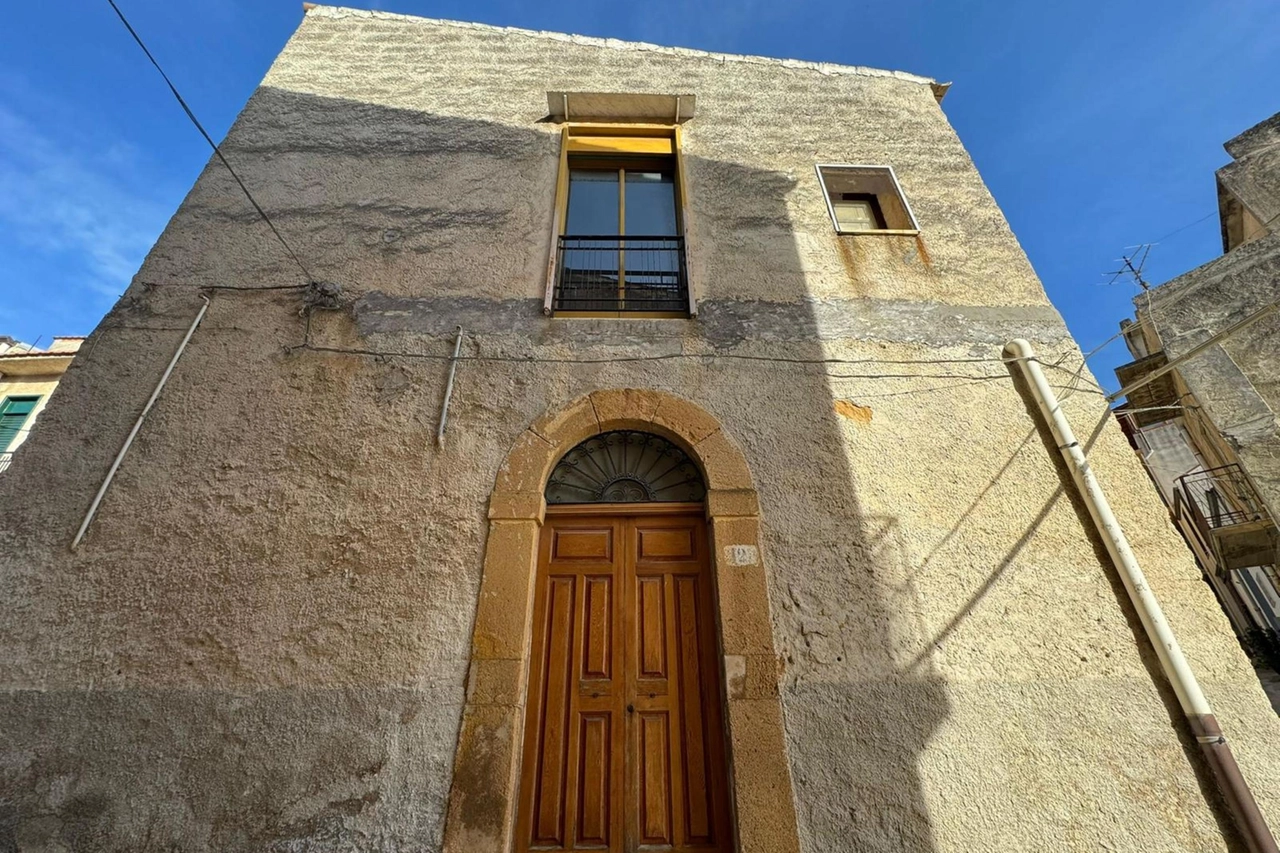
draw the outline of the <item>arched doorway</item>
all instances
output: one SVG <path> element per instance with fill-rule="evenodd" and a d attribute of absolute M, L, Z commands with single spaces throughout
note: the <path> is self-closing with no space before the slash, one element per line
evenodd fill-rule
<path fill-rule="evenodd" d="M 607 432 L 633 430 L 663 437 L 682 450 L 701 473 L 707 492 L 701 506 L 709 533 L 708 552 L 715 586 L 714 615 L 719 641 L 717 675 L 724 683 L 733 834 L 739 853 L 799 853 L 800 847 L 778 688 L 779 666 L 772 643 L 765 564 L 759 541 L 759 502 L 745 457 L 714 416 L 688 400 L 655 389 L 599 389 L 562 406 L 554 406 L 517 436 L 496 475 L 488 510 L 489 523 L 473 627 L 467 679 L 444 826 L 443 853 L 510 853 L 519 846 L 517 831 L 528 684 L 532 662 L 534 596 L 544 523 L 560 511 L 544 497 L 554 467 L 584 440 Z"/>
<path fill-rule="evenodd" d="M 732 850 L 720 672 L 717 655 L 703 475 L 684 451 L 662 436 L 637 430 L 615 430 L 589 437 L 561 457 L 545 488 L 547 512 L 539 543 L 516 843 L 516 850 L 606 850 L 727 851 Z"/>

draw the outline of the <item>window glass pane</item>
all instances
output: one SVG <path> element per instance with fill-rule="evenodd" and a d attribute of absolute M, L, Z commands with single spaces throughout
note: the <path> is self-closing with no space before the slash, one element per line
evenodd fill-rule
<path fill-rule="evenodd" d="M 617 235 L 619 231 L 619 173 L 614 170 L 605 171 L 573 169 L 570 174 L 567 220 L 565 230 L 566 235 Z"/>
<path fill-rule="evenodd" d="M 571 169 L 570 174 L 567 219 L 562 244 L 560 288 L 563 300 L 577 310 L 608 310 L 616 299 L 619 277 L 620 248 L 617 239 L 595 240 L 574 239 L 586 236 L 607 237 L 620 234 L 619 171 L 615 169 Z"/>
<path fill-rule="evenodd" d="M 679 242 L 674 239 L 627 239 L 626 244 L 626 272 L 627 300 L 638 307 L 659 310 L 679 310 Z M 624 233 L 630 237 L 674 237 L 678 234 L 673 174 L 644 170 L 626 171 Z"/>
<path fill-rule="evenodd" d="M 878 226 L 871 203 L 865 200 L 838 200 L 832 202 L 837 222 L 841 231 L 856 231 L 877 230 Z"/>
<path fill-rule="evenodd" d="M 626 171 L 625 233 L 632 235 L 651 236 L 672 236 L 678 234 L 673 175 L 658 172 Z"/>

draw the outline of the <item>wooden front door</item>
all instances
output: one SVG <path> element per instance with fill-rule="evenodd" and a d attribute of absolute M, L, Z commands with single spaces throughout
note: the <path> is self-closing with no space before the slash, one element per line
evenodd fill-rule
<path fill-rule="evenodd" d="M 662 504 L 549 508 L 540 542 L 516 850 L 731 851 L 719 667 L 717 660 L 706 527 L 700 512 Z"/>

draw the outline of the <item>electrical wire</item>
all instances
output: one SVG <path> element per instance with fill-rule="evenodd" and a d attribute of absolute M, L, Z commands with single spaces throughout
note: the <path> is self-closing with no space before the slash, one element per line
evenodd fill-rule
<path fill-rule="evenodd" d="M 1067 389 L 1060 397 L 1060 401 L 1068 398 L 1078 390 L 1078 380 L 1082 378 L 1083 372 L 1090 359 L 1099 353 L 1110 344 L 1123 336 L 1128 329 L 1122 328 L 1121 330 L 1093 348 L 1087 353 L 1083 354 L 1081 363 L 1071 380 Z M 1093 383 L 1095 388 L 1099 391 L 1103 390 L 1099 384 Z"/>
<path fill-rule="evenodd" d="M 723 353 L 673 353 L 660 355 L 595 359 L 573 359 L 528 357 L 522 358 L 487 356 L 460 356 L 455 360 L 520 363 L 557 363 L 580 364 L 622 363 L 691 358 L 726 358 L 749 361 L 814 365 L 875 363 L 884 364 L 946 364 L 992 362 L 1005 363 L 1001 358 L 937 359 L 926 360 L 832 359 L 810 359 Z M 106 0 L 121 22 L 163 80 L 186 115 L 236 182 L 250 203 L 310 283 L 315 279 L 231 165 L 114 0 Z M 304 337 L 304 343 L 288 349 L 384 357 L 397 357 L 436 360 L 450 360 L 453 356 L 443 355 L 314 346 L 310 342 L 308 314 L 308 332 Z M 196 289 L 243 291 L 297 289 L 308 285 L 259 286 L 207 285 Z M 842 374 L 830 378 L 923 378 L 913 374 L 882 374 L 864 375 Z M 1116 337 L 1113 337 L 1082 359 L 1080 369 L 1076 371 L 1067 394 L 1073 393 L 1089 357 Z M 972 381 L 986 381 L 995 377 L 957 376 Z M 1047 366 L 1060 368 L 1065 355 L 1055 363 Z M 162 286 L 169 283 L 149 282 L 148 286 Z"/>
<path fill-rule="evenodd" d="M 809 365 L 893 365 L 1006 364 L 1006 360 L 999 357 L 976 357 L 943 359 L 829 358 L 811 358 L 716 352 L 697 353 L 677 352 L 651 355 L 596 358 L 570 358 L 562 357 L 458 355 L 456 361 L 535 364 L 568 364 L 577 365 L 631 363 L 685 359 L 724 359 L 763 363 Z M 286 353 L 303 350 L 336 354 L 358 355 L 376 358 L 403 358 L 436 361 L 455 361 L 453 354 L 446 354 L 320 346 L 310 343 L 310 312 L 306 312 L 307 330 L 302 343 L 285 347 Z M 828 379 L 914 379 L 931 378 L 966 380 L 970 383 L 1004 378 L 1005 374 L 978 375 L 962 374 L 878 373 L 870 374 L 829 373 Z M 248 292 L 304 289 L 310 285 L 249 286 L 221 285 L 192 286 L 169 282 L 142 281 L 143 286 L 169 286 L 212 291 L 219 290 Z M 1080 368 L 1073 374 L 1068 394 L 1077 389 L 1076 385 L 1088 360 L 1119 335 L 1109 339 L 1084 356 Z M 152 331 L 172 330 L 168 327 L 109 325 L 106 329 L 132 329 Z M 1069 352 L 1061 355 L 1056 361 L 1041 363 L 1048 368 L 1069 371 L 1060 365 L 1070 356 Z M 947 385 L 932 388 L 890 393 L 882 396 L 892 396 L 946 389 Z M 1096 383 L 1091 383 L 1098 392 L 1104 390 Z M 230 329 L 241 331 L 237 326 Z"/>
<path fill-rule="evenodd" d="M 989 362 L 1003 363 L 1004 359 L 986 358 L 890 361 L 882 360 L 805 359 L 720 353 L 711 354 L 676 353 L 651 356 L 598 359 L 520 358 L 485 356 L 459 356 L 458 361 L 502 361 L 514 363 L 563 363 L 582 364 L 621 363 L 686 358 L 729 358 L 752 361 L 800 364 L 851 364 L 866 363 L 933 364 Z M 300 270 L 309 283 L 315 279 L 232 166 L 114 0 L 106 0 L 130 35 L 159 74 L 186 115 L 236 182 L 247 199 Z M 308 331 L 303 344 L 290 348 L 379 357 L 397 357 L 448 360 L 451 356 L 430 354 L 322 347 L 310 344 L 308 315 Z M 1076 392 L 1085 367 L 1092 356 L 1124 334 L 1124 329 L 1083 356 L 1080 366 L 1075 372 L 1062 399 Z M 198 290 L 232 290 L 243 291 L 297 289 L 308 285 L 259 286 L 207 285 Z M 1157 243 L 1199 224 L 1216 214 L 1212 212 L 1160 237 Z M 874 376 L 835 375 L 831 378 L 906 378 L 913 375 L 878 374 Z M 1278 214 L 1263 224 L 1264 230 L 1280 218 Z M 1056 362 L 1047 366 L 1061 369 L 1065 354 Z M 961 377 L 984 382 L 989 377 Z M 158 286 L 166 283 L 150 282 L 148 286 Z M 1150 315 L 1150 293 L 1148 289 L 1148 315 Z"/>
<path fill-rule="evenodd" d="M 1133 408 L 1126 408 L 1112 409 L 1118 415 L 1131 415 L 1141 413 L 1161 411 L 1176 411 L 1183 412 L 1198 408 L 1179 403 L 1174 405 L 1156 406 Z"/>
<path fill-rule="evenodd" d="M 305 276 L 308 282 L 315 280 L 297 254 L 287 242 L 265 211 L 255 199 L 245 184 L 183 98 L 173 83 L 127 19 L 114 0 L 107 1 L 129 33 L 151 63 L 156 69 L 187 116 L 237 183 L 252 206 L 262 218 L 280 243 Z"/>
<path fill-rule="evenodd" d="M 1199 219 L 1178 228 L 1150 243 L 1147 245 L 1155 245 L 1170 237 L 1182 232 L 1211 218 L 1218 215 L 1218 211 L 1212 211 Z"/>
<path fill-rule="evenodd" d="M 678 352 L 651 355 L 596 358 L 569 358 L 561 357 L 460 355 L 455 358 L 459 361 L 546 364 L 603 364 L 660 361 L 683 359 L 727 359 L 762 362 L 813 365 L 840 364 L 941 364 L 964 363 L 1002 363 L 1003 359 L 993 358 L 938 359 L 874 359 L 804 358 L 781 356 L 766 356 L 719 352 L 697 353 Z M 288 349 L 379 357 L 398 357 L 442 361 L 456 360 L 452 354 L 422 353 L 354 348 L 331 347 L 311 344 L 299 344 Z"/>
<path fill-rule="evenodd" d="M 295 290 L 307 288 L 311 284 L 275 285 L 260 286 L 238 285 L 193 285 L 182 282 L 164 282 L 143 281 L 139 282 L 145 287 L 177 287 L 200 291 L 266 291 Z"/>
<path fill-rule="evenodd" d="M 1007 375 L 994 374 L 989 376 L 973 377 L 954 376 L 945 378 L 960 380 L 952 383 L 894 392 L 868 394 L 860 392 L 857 396 L 857 400 L 861 402 L 917 395 L 942 391 L 949 391 L 976 385 L 995 380 L 1006 379 Z M 844 378 L 865 378 L 849 376 L 829 375 L 827 379 Z M 912 376 L 912 378 L 925 378 Z"/>
<path fill-rule="evenodd" d="M 808 358 L 752 355 L 737 353 L 681 353 L 597 358 L 571 358 L 561 357 L 460 355 L 455 359 L 461 362 L 529 364 L 557 364 L 580 365 L 636 363 L 691 359 L 733 360 L 764 363 L 820 366 L 833 365 L 924 365 L 989 363 L 1005 365 L 1005 359 L 997 357 L 942 359 L 876 359 Z M 446 362 L 455 360 L 453 354 L 426 353 L 334 347 L 304 343 L 285 348 L 291 352 L 301 350 L 338 354 L 359 355 L 377 358 L 404 358 Z M 1005 374 L 977 376 L 970 374 L 925 374 L 905 373 L 831 373 L 827 379 L 895 379 L 950 378 L 979 382 L 1003 378 Z M 1046 367 L 1069 370 L 1052 363 L 1045 363 Z M 1096 390 L 1101 393 L 1103 389 L 1095 384 Z"/>

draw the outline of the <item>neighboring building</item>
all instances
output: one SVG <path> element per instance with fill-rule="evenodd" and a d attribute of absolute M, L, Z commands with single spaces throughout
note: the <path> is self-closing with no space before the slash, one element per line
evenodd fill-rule
<path fill-rule="evenodd" d="M 71 363 L 84 339 L 80 337 L 55 337 L 48 349 L 41 350 L 32 345 L 24 344 L 6 336 L 0 336 L 0 473 L 8 468 L 16 450 L 27 439 L 36 420 Z"/>
<path fill-rule="evenodd" d="M 1277 574 L 1280 542 L 1276 521 L 1280 507 L 1280 427 L 1275 414 L 1280 408 L 1280 311 L 1273 311 L 1186 360 L 1130 395 L 1120 415 L 1181 530 L 1241 637 L 1259 653 L 1268 644 L 1280 651 L 1280 578 Z M 1137 296 L 1137 320 L 1121 323 L 1134 361 L 1116 370 L 1122 386 L 1141 379 L 1280 299 L 1280 151 L 1279 113 L 1225 144 L 1234 161 L 1217 172 L 1224 256 Z"/>
<path fill-rule="evenodd" d="M 843 851 L 1224 851 L 1235 848 L 1170 692 L 1047 435 L 1000 355 L 1009 338 L 1033 340 L 1055 380 L 1070 382 L 1081 355 L 937 102 L 945 87 L 911 74 L 747 57 L 320 7 L 310 9 L 221 147 L 308 270 L 303 274 L 215 161 L 204 171 L 19 457 L 24 487 L 0 479 L 0 844 L 20 849 L 284 851 L 738 850 L 748 853 Z M 1133 543 L 1272 823 L 1280 825 L 1280 721 L 1100 394 L 1080 389 L 1064 400 Z M 168 376 L 78 547 L 68 547 L 163 375 Z M 208 306 L 171 373 L 165 371 L 204 306 Z"/>

